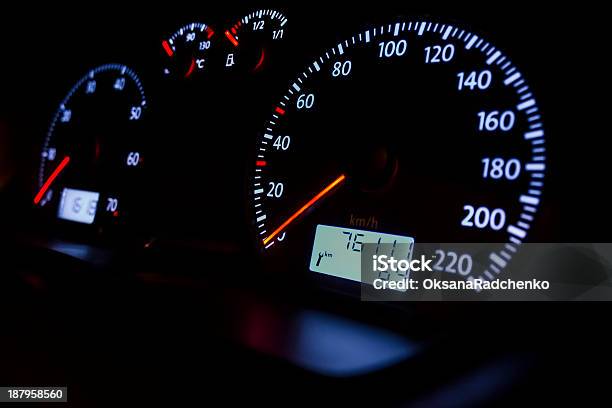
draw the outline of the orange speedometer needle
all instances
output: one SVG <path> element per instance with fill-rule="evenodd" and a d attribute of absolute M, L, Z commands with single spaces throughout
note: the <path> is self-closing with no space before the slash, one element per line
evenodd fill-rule
<path fill-rule="evenodd" d="M 60 163 L 45 182 L 39 191 L 36 195 L 34 199 L 34 204 L 38 205 L 52 184 L 59 175 L 70 162 L 70 157 L 66 156 Z"/>
<path fill-rule="evenodd" d="M 265 245 L 273 239 L 279 234 L 292 222 L 326 195 L 333 189 L 340 184 L 346 179 L 346 175 L 342 174 L 317 194 L 303 206 L 297 211 L 293 214 L 275 230 L 268 236 L 263 240 L 263 244 Z"/>

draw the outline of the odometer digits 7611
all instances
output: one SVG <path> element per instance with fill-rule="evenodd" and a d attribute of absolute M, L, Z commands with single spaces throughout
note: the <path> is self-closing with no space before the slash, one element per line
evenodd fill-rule
<path fill-rule="evenodd" d="M 494 279 L 529 234 L 541 201 L 546 166 L 543 122 L 536 100 L 522 73 L 503 52 L 483 38 L 454 25 L 425 21 L 401 21 L 361 31 L 324 52 L 291 82 L 287 91 L 278 101 L 257 140 L 252 185 L 254 226 L 258 243 L 265 257 L 284 269 L 308 269 L 337 276 L 355 276 L 354 271 L 341 271 L 349 263 L 335 264 L 334 259 L 345 259 L 339 250 L 353 251 L 357 257 L 361 243 L 385 243 L 391 237 L 404 237 L 406 242 L 476 242 L 500 244 L 488 255 L 485 263 L 463 261 L 462 278 Z"/>

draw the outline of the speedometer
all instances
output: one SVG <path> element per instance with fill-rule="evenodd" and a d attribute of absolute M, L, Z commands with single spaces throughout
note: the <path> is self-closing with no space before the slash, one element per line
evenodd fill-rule
<path fill-rule="evenodd" d="M 527 238 L 541 202 L 546 164 L 545 136 L 539 105 L 522 72 L 504 52 L 480 36 L 453 25 L 427 21 L 401 21 L 361 31 L 332 47 L 305 67 L 272 109 L 271 116 L 258 136 L 251 187 L 255 235 L 264 257 L 277 266 L 299 268 L 341 277 L 353 276 L 342 250 L 358 253 L 362 243 L 457 242 L 500 243 L 488 256 L 486 263 L 478 264 L 461 274 L 466 278 L 493 279 Z"/>

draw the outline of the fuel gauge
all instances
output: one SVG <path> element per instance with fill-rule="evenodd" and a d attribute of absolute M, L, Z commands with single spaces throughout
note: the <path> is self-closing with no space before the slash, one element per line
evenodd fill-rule
<path fill-rule="evenodd" d="M 223 33 L 224 50 L 223 61 L 225 69 L 232 72 L 258 72 L 266 69 L 279 53 L 279 49 L 286 36 L 287 25 L 288 19 L 280 12 L 270 9 L 261 9 L 242 17 Z"/>

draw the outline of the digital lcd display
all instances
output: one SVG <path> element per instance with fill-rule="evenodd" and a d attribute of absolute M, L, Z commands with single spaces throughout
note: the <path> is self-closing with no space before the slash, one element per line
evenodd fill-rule
<path fill-rule="evenodd" d="M 310 263 L 310 271 L 361 282 L 361 253 L 364 244 L 373 244 L 378 245 L 386 251 L 393 248 L 397 248 L 397 252 L 393 256 L 398 259 L 410 259 L 414 242 L 413 238 L 409 237 L 355 229 L 323 225 L 317 225 Z"/>
<path fill-rule="evenodd" d="M 99 193 L 68 188 L 63 188 L 58 211 L 58 218 L 71 221 L 87 224 L 92 224 L 95 218 L 99 197 Z"/>

